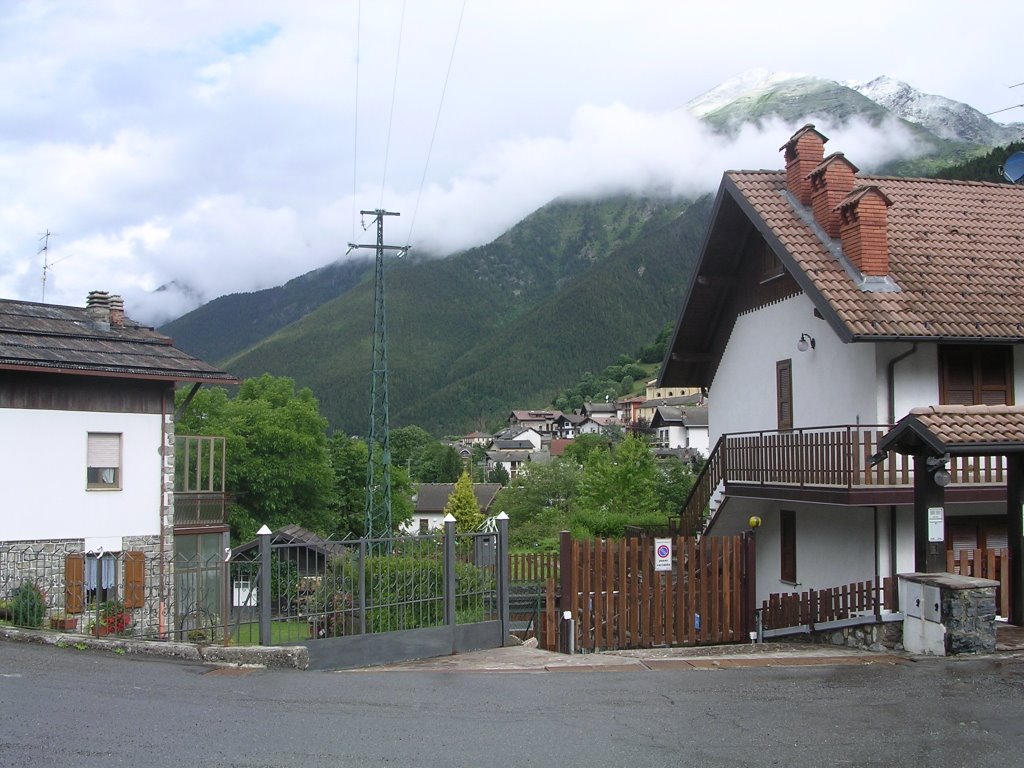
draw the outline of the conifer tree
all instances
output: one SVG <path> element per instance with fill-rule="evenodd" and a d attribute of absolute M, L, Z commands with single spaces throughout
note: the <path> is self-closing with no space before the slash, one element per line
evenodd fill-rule
<path fill-rule="evenodd" d="M 477 530 L 484 519 L 484 515 L 480 509 L 473 489 L 473 485 L 470 475 L 464 471 L 456 483 L 452 493 L 449 498 L 444 510 L 445 514 L 450 514 L 456 519 L 456 531 L 461 533 Z"/>

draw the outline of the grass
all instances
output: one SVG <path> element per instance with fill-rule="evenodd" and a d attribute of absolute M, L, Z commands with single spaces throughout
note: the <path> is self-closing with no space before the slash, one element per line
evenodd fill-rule
<path fill-rule="evenodd" d="M 271 644 L 287 644 L 309 639 L 309 623 L 304 619 L 271 622 Z M 259 645 L 259 622 L 247 622 L 237 626 L 231 625 L 231 639 L 234 644 L 244 646 Z"/>

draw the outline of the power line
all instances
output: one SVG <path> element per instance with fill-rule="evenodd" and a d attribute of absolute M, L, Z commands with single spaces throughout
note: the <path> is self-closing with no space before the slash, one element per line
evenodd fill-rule
<path fill-rule="evenodd" d="M 357 4 L 355 88 L 355 97 L 353 121 L 353 157 L 352 172 L 353 178 L 352 183 L 353 187 L 351 221 L 352 228 L 351 233 L 351 239 L 355 240 L 355 220 L 357 208 L 356 200 L 358 177 L 358 140 L 359 106 L 360 59 L 361 51 L 360 45 L 361 37 L 361 0 Z"/>
<path fill-rule="evenodd" d="M 448 65 L 436 115 L 419 188 L 410 224 L 407 242 L 412 242 L 412 235 L 420 203 L 440 119 L 460 33 L 467 0 L 463 0 L 455 36 L 453 42 Z"/>
<path fill-rule="evenodd" d="M 392 93 L 387 134 L 386 138 L 384 160 L 380 198 L 380 207 L 382 210 L 386 183 L 393 120 L 397 89 L 402 42 L 404 33 L 404 23 L 406 4 L 403 0 L 395 62 Z"/>

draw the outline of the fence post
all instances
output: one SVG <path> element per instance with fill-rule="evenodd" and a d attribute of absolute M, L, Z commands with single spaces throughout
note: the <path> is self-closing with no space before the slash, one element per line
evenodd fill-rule
<path fill-rule="evenodd" d="M 359 574 L 358 579 L 360 635 L 366 635 L 366 575 L 367 543 L 366 538 L 361 538 L 359 542 Z"/>
<path fill-rule="evenodd" d="M 503 648 L 507 645 L 510 632 L 509 599 L 509 583 L 510 571 L 509 567 L 508 538 L 509 519 L 507 514 L 503 511 L 496 516 L 497 526 L 497 540 L 496 544 L 497 568 L 497 595 L 499 606 L 499 613 L 501 632 L 501 644 Z"/>
<path fill-rule="evenodd" d="M 444 519 L 444 621 L 446 626 L 454 627 L 456 623 L 455 601 L 456 593 L 456 564 L 455 560 L 456 554 L 456 518 L 449 512 Z"/>
<path fill-rule="evenodd" d="M 271 531 L 265 523 L 257 532 L 259 541 L 260 565 L 259 602 L 259 640 L 261 646 L 271 645 L 271 541 Z"/>

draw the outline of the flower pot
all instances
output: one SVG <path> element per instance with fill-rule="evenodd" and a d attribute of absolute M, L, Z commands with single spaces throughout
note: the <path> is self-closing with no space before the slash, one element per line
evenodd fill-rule
<path fill-rule="evenodd" d="M 72 616 L 67 616 L 63 617 L 50 617 L 50 627 L 53 629 L 63 631 L 73 631 L 77 629 L 78 617 Z"/>

